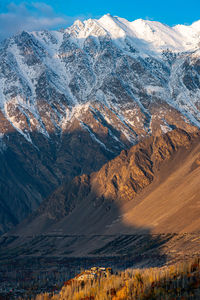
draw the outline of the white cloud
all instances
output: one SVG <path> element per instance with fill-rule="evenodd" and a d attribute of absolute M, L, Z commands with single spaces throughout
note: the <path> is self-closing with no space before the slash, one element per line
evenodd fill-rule
<path fill-rule="evenodd" d="M 0 13 L 0 40 L 1 40 L 23 30 L 32 31 L 32 30 L 51 29 L 70 25 L 73 22 L 74 18 L 66 16 L 58 16 L 54 11 L 52 7 L 46 4 L 41 2 L 37 2 L 29 4 L 25 2 L 18 5 L 14 3 L 10 3 L 7 7 L 7 11 L 4 13 Z"/>
<path fill-rule="evenodd" d="M 41 2 L 34 2 L 36 3 L 32 3 L 32 6 L 44 13 L 45 13 L 49 14 L 54 13 L 53 8 L 45 3 Z"/>

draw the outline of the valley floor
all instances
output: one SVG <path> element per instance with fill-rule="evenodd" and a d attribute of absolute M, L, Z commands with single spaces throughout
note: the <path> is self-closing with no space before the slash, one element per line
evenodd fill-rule
<path fill-rule="evenodd" d="M 34 300 L 68 300 L 66 299 L 75 300 L 110 300 L 143 299 L 200 299 L 200 260 L 197 256 L 195 259 L 186 262 L 176 263 L 176 264 L 159 268 L 137 269 L 130 268 L 123 271 L 117 271 L 114 275 L 105 272 L 105 274 L 101 273 L 94 278 L 80 280 L 80 276 L 65 282 L 62 288 L 59 292 L 45 293 L 28 298 Z M 23 299 L 28 299 L 27 296 L 20 298 Z M 85 270 L 82 274 L 87 273 Z"/>
<path fill-rule="evenodd" d="M 75 238 L 74 236 L 43 236 L 32 238 L 30 243 L 24 239 L 24 244 L 19 243 L 17 248 L 17 237 L 1 238 L 0 263 L 0 296 L 4 299 L 28 299 L 42 293 L 48 292 L 59 291 L 66 281 L 80 273 L 82 269 L 87 269 L 95 266 L 112 267 L 114 271 L 122 272 L 129 268 L 138 268 L 142 270 L 145 268 L 164 268 L 167 266 L 176 264 L 177 262 L 189 260 L 197 256 L 199 252 L 199 234 L 191 234 L 172 234 L 152 235 L 150 244 L 149 239 L 149 235 L 132 235 L 106 236 L 97 236 L 101 244 L 104 240 L 104 246 L 100 248 L 97 247 L 96 236 L 78 237 L 78 241 L 86 245 L 90 243 L 90 254 L 83 256 L 72 256 L 65 246 L 65 251 L 60 247 L 59 240 L 65 241 L 65 245 Z M 14 249 L 12 242 L 15 240 L 16 244 Z M 12 239 L 11 247 L 8 246 Z"/>

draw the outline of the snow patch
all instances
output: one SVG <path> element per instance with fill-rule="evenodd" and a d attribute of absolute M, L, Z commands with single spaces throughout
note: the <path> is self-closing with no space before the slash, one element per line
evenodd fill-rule
<path fill-rule="evenodd" d="M 106 147 L 106 145 L 97 138 L 93 132 L 92 134 L 92 132 L 89 127 L 90 126 L 88 126 L 84 123 L 81 121 L 80 122 L 81 127 L 88 131 L 92 139 L 96 142 L 102 146 L 100 147 L 102 147 L 107 151 L 113 153 L 113 151 L 112 151 Z"/>

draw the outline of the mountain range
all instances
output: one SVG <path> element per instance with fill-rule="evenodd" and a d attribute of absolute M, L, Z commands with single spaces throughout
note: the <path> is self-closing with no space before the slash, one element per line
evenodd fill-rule
<path fill-rule="evenodd" d="M 90 19 L 83 22 L 77 20 L 71 27 L 55 31 L 22 32 L 3 41 L 0 46 L 0 158 L 1 162 L 0 175 L 0 232 L 4 233 L 15 226 L 32 213 L 31 220 L 46 215 L 48 222 L 43 225 L 49 227 L 49 220 L 57 221 L 67 217 L 68 212 L 72 212 L 85 199 L 87 194 L 96 212 L 98 207 L 110 213 L 112 205 L 104 200 L 108 198 L 118 203 L 125 203 L 133 198 L 141 191 L 155 181 L 155 165 L 160 159 L 165 161 L 165 155 L 172 157 L 179 147 L 193 147 L 199 137 L 198 132 L 200 125 L 200 20 L 189 26 L 179 25 L 172 27 L 154 21 L 138 20 L 131 22 L 108 14 L 98 20 Z M 165 149 L 164 155 L 157 145 L 158 158 L 153 151 L 157 138 Z M 134 172 L 129 172 L 128 156 L 134 163 Z M 69 228 L 69 232 L 77 233 L 75 224 Z M 101 226 L 95 213 L 91 211 L 95 222 Z M 165 218 L 162 227 L 158 221 L 158 228 L 164 228 Z M 140 225 L 147 227 L 145 222 Z M 108 186 L 103 184 L 108 180 Z"/>

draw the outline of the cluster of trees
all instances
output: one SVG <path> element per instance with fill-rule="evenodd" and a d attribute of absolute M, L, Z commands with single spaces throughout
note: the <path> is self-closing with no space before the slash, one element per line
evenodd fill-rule
<path fill-rule="evenodd" d="M 100 300 L 120 300 L 143 299 L 200 299 L 200 258 L 196 258 L 191 261 L 177 264 L 160 268 L 138 269 L 128 269 L 107 277 L 101 276 L 93 280 L 88 280 L 81 282 L 74 280 L 72 280 L 70 285 L 65 285 L 58 294 L 51 295 L 47 294 L 38 295 L 35 300 Z"/>

